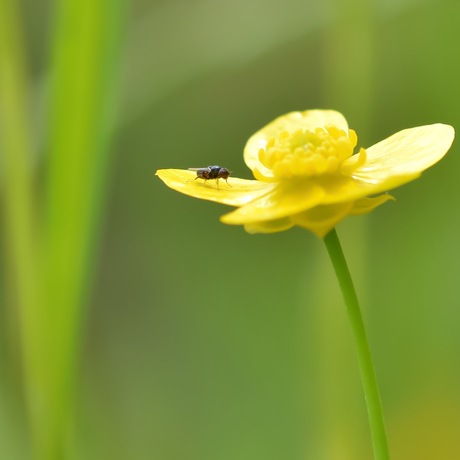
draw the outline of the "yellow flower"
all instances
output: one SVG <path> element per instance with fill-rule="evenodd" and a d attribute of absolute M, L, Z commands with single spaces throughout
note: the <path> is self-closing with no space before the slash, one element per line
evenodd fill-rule
<path fill-rule="evenodd" d="M 276 119 L 256 133 L 249 139 L 244 150 L 244 160 L 253 173 L 256 180 L 247 180 L 230 177 L 227 184 L 223 181 L 197 179 L 196 171 L 170 169 L 158 170 L 156 174 L 172 189 L 191 196 L 237 207 L 237 209 L 221 217 L 223 223 L 235 225 L 243 225 L 249 233 L 268 233 L 286 230 L 296 225 L 309 229 L 322 238 L 339 222 L 348 215 L 365 214 L 387 201 L 395 198 L 385 192 L 418 178 L 424 170 L 436 163 L 446 154 L 454 139 L 454 130 L 450 125 L 436 124 L 418 127 L 401 131 L 367 149 L 362 148 L 354 155 L 354 149 L 357 143 L 356 133 L 350 129 L 342 114 L 329 110 L 311 110 L 302 112 L 292 112 Z"/>

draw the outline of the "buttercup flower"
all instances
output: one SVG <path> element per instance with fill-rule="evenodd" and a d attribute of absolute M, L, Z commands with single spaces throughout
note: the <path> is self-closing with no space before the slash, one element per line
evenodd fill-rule
<path fill-rule="evenodd" d="M 331 110 L 311 110 L 302 112 L 293 112 L 277 118 L 252 136 L 244 148 L 244 160 L 253 173 L 256 180 L 248 180 L 230 177 L 227 184 L 223 182 L 196 180 L 196 171 L 169 169 L 158 170 L 156 174 L 172 189 L 191 196 L 237 207 L 237 209 L 221 217 L 221 221 L 227 224 L 242 225 L 250 233 L 268 233 L 286 230 L 297 225 L 312 231 L 319 237 L 323 237 L 347 215 L 365 214 L 389 200 L 395 199 L 387 191 L 418 178 L 422 172 L 437 162 L 446 154 L 454 139 L 454 129 L 449 125 L 435 124 L 403 130 L 372 146 L 354 153 L 357 142 L 357 134 L 348 125 L 342 114 Z"/>

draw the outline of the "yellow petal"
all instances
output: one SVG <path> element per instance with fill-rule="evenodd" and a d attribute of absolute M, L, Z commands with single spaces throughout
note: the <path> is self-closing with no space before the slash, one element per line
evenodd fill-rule
<path fill-rule="evenodd" d="M 348 130 L 348 125 L 342 114 L 336 111 L 330 110 L 310 110 L 302 112 L 291 112 L 276 119 L 251 136 L 246 145 L 244 151 L 244 159 L 249 168 L 254 171 L 256 169 L 259 171 L 260 175 L 269 178 L 273 177 L 273 173 L 259 162 L 259 150 L 265 147 L 267 143 L 271 138 L 276 137 L 283 131 L 294 132 L 300 129 L 313 131 L 317 128 L 332 125 L 347 132 Z"/>
<path fill-rule="evenodd" d="M 395 200 L 390 194 L 384 194 L 380 196 L 372 198 L 365 198 L 352 202 L 339 203 L 330 205 L 322 205 L 291 217 L 292 222 L 297 225 L 307 229 L 315 233 L 318 237 L 322 238 L 343 219 L 349 215 L 358 215 L 370 212 L 378 206 L 389 200 Z"/>
<path fill-rule="evenodd" d="M 307 229 L 315 233 L 318 237 L 322 238 L 339 223 L 342 219 L 346 217 L 353 206 L 353 202 L 349 202 L 347 203 L 340 203 L 332 205 L 327 205 L 319 206 L 291 217 L 291 220 L 297 225 Z"/>
<path fill-rule="evenodd" d="M 380 192 L 382 190 L 375 191 L 376 185 L 357 181 L 348 176 L 335 174 L 337 175 L 327 175 L 316 178 L 312 178 L 311 181 L 322 187 L 325 193 L 322 199 L 321 204 L 325 205 L 355 201 Z"/>
<path fill-rule="evenodd" d="M 365 183 L 374 185 L 372 193 L 379 193 L 397 187 L 418 177 L 425 170 L 440 160 L 447 152 L 453 141 L 455 133 L 453 127 L 441 123 L 403 130 L 367 149 L 367 160 L 350 174 L 353 179 Z M 351 166 L 359 159 L 355 155 L 343 163 L 345 168 Z"/>
<path fill-rule="evenodd" d="M 364 198 L 355 202 L 349 212 L 350 215 L 358 215 L 365 214 L 370 212 L 377 207 L 386 202 L 390 200 L 396 201 L 392 195 L 387 194 L 383 194 L 377 197 L 368 198 Z"/>
<path fill-rule="evenodd" d="M 212 201 L 233 206 L 241 206 L 260 197 L 269 192 L 273 189 L 275 185 L 258 181 L 241 179 L 234 177 L 228 177 L 228 185 L 222 178 L 218 183 L 214 180 L 205 181 L 199 178 L 195 180 L 196 176 L 196 172 L 187 170 L 173 169 L 163 169 L 157 171 L 156 174 L 167 186 L 179 192 L 193 197 Z"/>
<path fill-rule="evenodd" d="M 290 216 L 301 212 L 311 208 L 321 202 L 324 192 L 322 188 L 312 183 L 304 183 L 296 186 L 288 185 L 278 185 L 274 190 L 261 197 L 234 211 L 221 217 L 223 223 L 235 225 L 242 225 L 275 220 Z"/>
<path fill-rule="evenodd" d="M 269 221 L 259 222 L 248 224 L 247 223 L 244 227 L 247 232 L 251 234 L 262 233 L 266 234 L 284 231 L 289 229 L 295 225 L 290 218 L 283 218 Z"/>

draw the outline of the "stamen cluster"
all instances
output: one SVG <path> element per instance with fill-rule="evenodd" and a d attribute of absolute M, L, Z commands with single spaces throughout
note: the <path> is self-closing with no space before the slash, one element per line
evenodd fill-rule
<path fill-rule="evenodd" d="M 326 174 L 332 174 L 337 172 L 343 162 L 353 154 L 353 150 L 357 143 L 357 136 L 353 130 L 349 130 L 348 134 L 334 126 L 328 126 L 324 128 L 317 128 L 314 132 L 307 130 L 300 129 L 292 133 L 284 131 L 277 137 L 270 138 L 265 147 L 260 149 L 258 153 L 259 160 L 264 166 L 273 171 L 275 177 L 279 179 L 290 179 L 294 177 L 316 176 Z"/>

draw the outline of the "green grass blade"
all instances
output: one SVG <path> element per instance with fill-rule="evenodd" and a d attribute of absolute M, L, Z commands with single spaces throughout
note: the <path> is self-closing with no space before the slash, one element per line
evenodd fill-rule
<path fill-rule="evenodd" d="M 5 266 L 9 276 L 7 303 L 8 314 L 18 319 L 19 329 L 18 343 L 13 343 L 12 347 L 19 347 L 22 352 L 22 363 L 25 393 L 31 418 L 38 420 L 40 394 L 44 388 L 42 359 L 43 353 L 41 335 L 42 331 L 36 268 L 36 238 L 33 207 L 34 195 L 33 173 L 31 161 L 32 153 L 32 141 L 30 133 L 28 115 L 28 85 L 26 73 L 25 50 L 18 5 L 14 0 L 0 0 L 0 138 L 2 193 L 4 216 L 3 240 L 6 256 Z M 11 331 L 11 338 L 15 340 L 18 331 Z M 10 323 L 16 326 L 16 320 Z"/>
<path fill-rule="evenodd" d="M 99 215 L 108 163 L 108 143 L 113 121 L 115 89 L 117 81 L 117 67 L 120 48 L 120 32 L 124 9 L 124 0 L 103 0 L 95 2 L 91 0 L 63 0 L 57 3 L 57 20 L 53 41 L 52 73 L 50 90 L 49 135 L 46 184 L 41 270 L 45 297 L 47 349 L 46 371 L 48 378 L 46 398 L 48 409 L 43 435 L 42 459 L 62 459 L 65 451 L 64 441 L 72 424 L 75 376 L 78 344 L 81 334 L 82 311 L 91 273 L 92 251 L 99 221 Z"/>
<path fill-rule="evenodd" d="M 14 282 L 16 287 L 20 305 L 32 304 L 33 266 L 31 262 L 33 244 L 32 239 L 32 171 L 30 159 L 31 154 L 30 139 L 27 115 L 27 87 L 23 47 L 20 30 L 18 14 L 14 0 L 0 0 L 0 147 L 2 155 L 1 159 L 5 221 L 5 229 Z"/>

